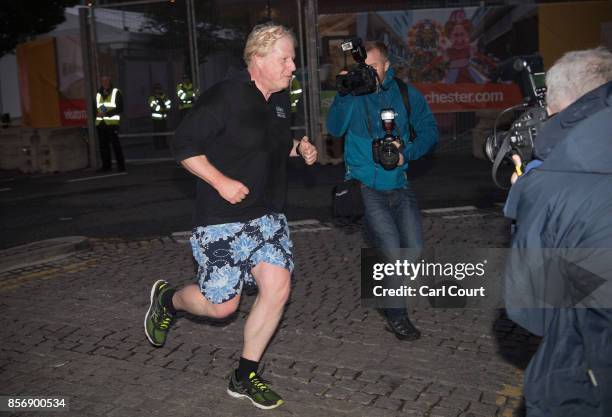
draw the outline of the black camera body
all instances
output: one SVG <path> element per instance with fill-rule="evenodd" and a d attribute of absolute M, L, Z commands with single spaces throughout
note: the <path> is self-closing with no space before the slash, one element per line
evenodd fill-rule
<path fill-rule="evenodd" d="M 514 62 L 514 70 L 520 73 L 519 85 L 524 95 L 525 100 L 519 107 L 526 109 L 511 125 L 507 131 L 499 131 L 486 138 L 484 149 L 486 157 L 493 163 L 492 176 L 495 183 L 502 188 L 497 181 L 497 169 L 502 162 L 511 163 L 511 156 L 517 154 L 520 158 L 524 165 L 533 159 L 534 142 L 539 132 L 548 118 L 545 100 L 546 90 L 544 73 L 533 73 L 526 61 L 519 59 Z M 501 114 L 510 110 L 515 110 L 517 106 L 504 110 Z"/>
<path fill-rule="evenodd" d="M 401 150 L 402 152 L 403 142 L 399 136 L 392 134 L 395 127 L 395 113 L 394 109 L 390 108 L 388 109 L 383 109 L 380 115 L 385 134 L 382 138 L 374 139 L 372 142 L 372 152 L 374 162 L 381 165 L 386 170 L 392 170 L 396 168 L 398 164 Z M 399 148 L 392 142 L 397 142 L 401 145 Z"/>
<path fill-rule="evenodd" d="M 366 50 L 363 46 L 360 38 L 356 38 L 345 42 L 341 45 L 343 51 L 350 51 L 353 58 L 358 64 L 350 67 L 347 74 L 336 75 L 336 86 L 338 93 L 342 96 L 349 94 L 357 96 L 373 93 L 377 90 L 377 75 L 375 69 L 365 63 L 367 56 Z"/>
<path fill-rule="evenodd" d="M 545 107 L 537 105 L 529 108 L 523 113 L 513 122 L 509 130 L 500 132 L 495 135 L 487 137 L 485 144 L 485 153 L 491 162 L 495 162 L 497 155 L 503 147 L 507 148 L 504 153 L 503 158 L 509 158 L 512 154 L 517 154 L 525 164 L 533 158 L 534 141 L 548 116 Z M 507 146 L 502 146 L 507 140 Z"/>
<path fill-rule="evenodd" d="M 518 154 L 523 162 L 528 163 L 533 157 L 534 141 L 543 124 L 548 119 L 545 101 L 546 90 L 544 73 L 533 73 L 526 61 L 519 59 L 513 63 L 514 70 L 520 72 L 519 86 L 525 97 L 525 102 L 520 106 L 527 109 L 511 124 L 509 130 L 498 132 L 488 137 L 485 142 L 485 154 L 491 162 L 495 162 L 499 152 L 503 150 L 503 157 L 509 159 L 512 154 Z"/>

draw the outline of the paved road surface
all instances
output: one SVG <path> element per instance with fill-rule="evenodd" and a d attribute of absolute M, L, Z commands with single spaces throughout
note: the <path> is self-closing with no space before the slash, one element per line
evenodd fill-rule
<path fill-rule="evenodd" d="M 127 417 L 150 416 L 330 416 L 509 417 L 520 414 L 522 369 L 538 342 L 495 311 L 456 309 L 417 309 L 412 316 L 424 335 L 417 342 L 401 342 L 385 331 L 377 313 L 359 306 L 359 254 L 363 243 L 358 227 L 334 228 L 324 224 L 292 228 L 296 263 L 291 299 L 279 329 L 264 359 L 267 377 L 288 402 L 273 412 L 264 412 L 226 395 L 227 374 L 237 362 L 243 324 L 254 297 L 244 297 L 238 315 L 223 323 L 183 316 L 172 330 L 165 348 L 152 348 L 144 338 L 142 320 L 148 305 L 150 284 L 161 277 L 177 285 L 190 281 L 195 269 L 187 243 L 162 235 L 146 238 L 101 237 L 90 239 L 92 249 L 59 261 L 0 274 L 0 308 L 3 313 L 3 335 L 0 347 L 0 395 L 69 396 L 70 411 L 56 415 Z M 503 247 L 508 245 L 508 224 L 496 210 L 481 209 L 423 215 L 425 236 L 428 245 L 460 245 L 464 247 Z M 42 414 L 14 413 L 21 416 Z"/>
<path fill-rule="evenodd" d="M 150 237 L 190 229 L 196 180 L 181 167 L 169 160 L 139 159 L 128 163 L 128 174 L 107 176 L 84 171 L 52 175 L 27 176 L 0 171 L 0 249 L 43 239 L 72 235 L 83 235 L 93 237 Z M 479 207 L 489 207 L 504 200 L 505 193 L 495 187 L 490 179 L 490 164 L 465 155 L 444 155 L 416 162 L 409 172 L 421 209 L 475 205 Z M 290 220 L 309 219 L 330 220 L 332 187 L 343 178 L 344 166 L 321 166 L 307 167 L 300 161 L 293 161 L 290 167 L 287 215 Z"/>

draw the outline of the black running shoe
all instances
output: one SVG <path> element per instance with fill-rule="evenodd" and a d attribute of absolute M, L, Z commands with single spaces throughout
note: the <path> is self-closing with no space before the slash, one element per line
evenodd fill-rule
<path fill-rule="evenodd" d="M 391 319 L 387 318 L 387 323 L 386 330 L 393 333 L 399 340 L 403 340 L 412 341 L 419 339 L 421 335 L 420 331 L 413 325 L 408 317 L 405 316 L 398 319 Z"/>
<path fill-rule="evenodd" d="M 161 300 L 162 294 L 170 288 L 168 282 L 163 280 L 157 280 L 154 284 L 151 290 L 150 299 L 150 307 L 146 314 L 144 322 L 145 333 L 149 341 L 153 346 L 160 347 L 165 343 L 168 331 L 175 317 L 169 312 L 167 308 L 162 305 Z"/>
<path fill-rule="evenodd" d="M 239 377 L 237 370 L 232 372 L 227 390 L 228 394 L 235 398 L 248 398 L 253 404 L 253 405 L 261 409 L 273 409 L 283 404 L 284 402 L 280 396 L 268 387 L 267 382 L 254 372 L 250 373 L 248 380 Z"/>

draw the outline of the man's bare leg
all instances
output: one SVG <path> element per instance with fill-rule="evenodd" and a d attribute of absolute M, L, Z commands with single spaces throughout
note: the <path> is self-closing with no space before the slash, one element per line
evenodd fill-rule
<path fill-rule="evenodd" d="M 215 318 L 223 318 L 228 316 L 234 312 L 238 307 L 240 300 L 240 294 L 226 302 L 219 304 L 214 304 L 205 298 L 201 292 L 199 285 L 195 284 L 190 284 L 175 292 L 172 298 L 172 302 L 175 309 L 188 312 L 194 315 Z"/>
<path fill-rule="evenodd" d="M 258 286 L 258 295 L 252 307 L 244 328 L 244 344 L 242 356 L 247 359 L 258 362 L 261 358 L 281 319 L 289 295 L 291 274 L 287 269 L 267 263 L 261 262 L 251 270 Z"/>

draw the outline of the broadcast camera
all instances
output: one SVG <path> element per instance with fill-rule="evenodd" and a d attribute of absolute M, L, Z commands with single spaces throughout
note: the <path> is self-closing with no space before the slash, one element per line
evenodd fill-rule
<path fill-rule="evenodd" d="M 365 63 L 367 54 L 360 38 L 355 38 L 341 44 L 343 52 L 350 51 L 353 58 L 358 64 L 350 67 L 347 74 L 337 75 L 336 80 L 336 86 L 339 94 L 342 96 L 349 94 L 356 96 L 368 94 L 375 92 L 377 88 L 377 75 L 375 69 Z"/>
<path fill-rule="evenodd" d="M 375 139 L 372 143 L 372 149 L 374 162 L 380 164 L 386 170 L 391 170 L 396 168 L 399 161 L 399 156 L 403 142 L 399 136 L 392 134 L 395 127 L 395 110 L 391 108 L 381 110 L 380 116 L 385 133 L 384 138 Z M 399 148 L 392 142 L 397 142 L 400 144 L 400 148 Z"/>
<path fill-rule="evenodd" d="M 500 185 L 497 180 L 497 171 L 502 161 L 511 162 L 512 155 L 519 155 L 524 165 L 533 158 L 534 141 L 548 117 L 545 102 L 546 90 L 544 73 L 534 73 L 526 61 L 518 58 L 513 64 L 514 70 L 520 73 L 519 85 L 524 97 L 523 103 L 504 110 L 497 116 L 493 135 L 487 137 L 484 148 L 486 156 L 493 163 L 492 172 L 493 181 L 501 188 L 507 188 Z M 516 110 L 521 108 L 526 109 L 511 125 L 509 130 L 497 132 L 497 124 L 501 115 L 509 111 Z"/>

